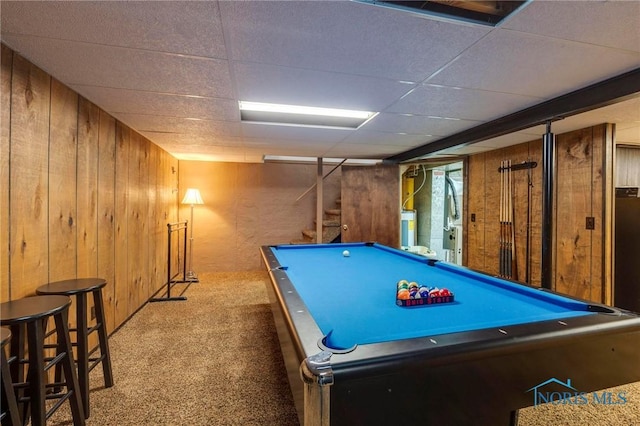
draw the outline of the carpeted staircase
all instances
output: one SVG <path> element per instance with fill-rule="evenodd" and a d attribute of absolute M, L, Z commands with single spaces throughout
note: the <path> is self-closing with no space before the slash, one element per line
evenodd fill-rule
<path fill-rule="evenodd" d="M 336 202 L 336 208 L 330 209 L 326 209 L 322 224 L 323 225 L 322 242 L 327 243 L 335 242 L 341 235 L 341 210 L 340 208 L 341 202 L 340 198 Z M 302 232 L 302 239 L 293 240 L 290 244 L 307 244 L 316 242 L 316 229 L 304 229 Z M 315 220 L 314 222 L 314 228 L 315 226 Z"/>

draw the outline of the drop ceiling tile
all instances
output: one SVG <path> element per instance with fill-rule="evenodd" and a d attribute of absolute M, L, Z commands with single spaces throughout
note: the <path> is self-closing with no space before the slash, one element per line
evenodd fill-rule
<path fill-rule="evenodd" d="M 118 113 L 113 115 L 121 121 L 140 132 L 177 133 L 181 133 L 216 137 L 241 136 L 240 127 L 240 123 L 236 122 L 169 117 L 155 115 L 123 113 Z"/>
<path fill-rule="evenodd" d="M 389 105 L 412 89 L 416 85 L 397 82 L 392 80 L 330 72 L 248 63 L 233 63 L 238 95 L 240 100 L 259 102 L 282 103 L 286 104 L 349 109 L 357 109 L 377 112 Z"/>
<path fill-rule="evenodd" d="M 355 131 L 351 129 L 316 128 L 312 127 L 290 126 L 254 123 L 241 123 L 243 137 L 249 138 L 263 138 L 269 140 L 280 140 L 284 143 L 289 140 L 301 140 L 326 143 L 334 143 L 342 140 Z"/>
<path fill-rule="evenodd" d="M 586 86 L 634 69 L 640 65 L 640 55 L 623 51 L 587 44 L 522 33 L 504 29 L 494 31 L 466 52 L 440 73 L 428 80 L 429 83 L 508 93 L 534 97 L 551 98 L 572 91 L 572 89 Z"/>
<path fill-rule="evenodd" d="M 525 131 L 515 132 L 488 140 L 476 143 L 469 146 L 496 149 L 497 149 L 512 145 L 534 141 L 542 139 L 542 133 L 536 133 L 534 130 L 528 129 Z M 445 152 L 455 152 L 455 147 L 447 150 Z"/>
<path fill-rule="evenodd" d="M 393 114 L 389 113 L 380 113 L 362 127 L 362 130 L 386 132 L 391 133 L 400 133 L 413 134 L 425 136 L 442 136 L 461 131 L 482 124 L 479 121 L 454 119 L 439 117 L 429 117 L 421 115 Z"/>
<path fill-rule="evenodd" d="M 428 135 L 404 134 L 399 134 L 375 131 L 371 131 L 360 129 L 348 136 L 343 143 L 352 145 L 361 144 L 370 146 L 381 145 L 397 146 L 404 149 L 400 149 L 401 151 L 405 149 L 410 148 L 424 144 L 436 138 Z"/>
<path fill-rule="evenodd" d="M 329 2 L 307 1 L 279 2 L 243 2 L 233 1 L 220 4 L 231 53 L 231 59 L 245 61 L 380 77 L 398 80 L 420 81 L 430 75 L 486 34 L 490 30 L 484 27 L 438 21 L 407 13 L 354 2 L 338 1 Z"/>
<path fill-rule="evenodd" d="M 229 98 L 233 97 L 227 61 L 223 60 L 198 58 L 140 50 L 25 36 L 3 36 L 3 41 L 16 50 L 29 52 L 28 59 L 67 85 L 87 85 L 167 93 Z"/>
<path fill-rule="evenodd" d="M 225 59 L 226 55 L 217 2 L 185 2 L 163 1 L 159 2 L 129 1 L 124 8 L 122 2 L 98 1 L 79 2 L 67 1 L 45 1 L 31 2 L 2 0 L 1 5 L 1 24 L 3 34 L 19 34 L 100 44 Z"/>
<path fill-rule="evenodd" d="M 386 110 L 387 112 L 410 113 L 428 116 L 450 117 L 471 120 L 489 121 L 536 104 L 542 101 L 540 97 L 525 96 L 506 93 L 426 84 L 417 87 Z"/>
<path fill-rule="evenodd" d="M 200 147 L 208 147 L 213 146 L 222 148 L 229 147 L 240 147 L 244 144 L 242 138 L 233 136 L 213 137 L 210 135 L 186 134 L 182 133 L 152 132 L 146 131 L 140 133 L 159 146 L 167 151 L 167 146 L 179 146 L 183 149 L 196 150 Z"/>
<path fill-rule="evenodd" d="M 177 95 L 154 92 L 148 92 L 126 89 L 116 89 L 92 86 L 78 85 L 73 85 L 70 87 L 109 113 L 150 114 L 172 117 L 211 119 L 225 121 L 240 121 L 240 116 L 237 102 L 231 99 Z"/>
<path fill-rule="evenodd" d="M 377 145 L 369 146 L 361 144 L 339 144 L 326 151 L 322 156 L 325 157 L 340 158 L 383 159 L 403 151 L 403 149 L 393 145 Z"/>
<path fill-rule="evenodd" d="M 552 37 L 626 50 L 640 52 L 640 1 L 535 1 L 530 3 L 517 14 L 506 22 L 503 27 L 509 29 Z"/>

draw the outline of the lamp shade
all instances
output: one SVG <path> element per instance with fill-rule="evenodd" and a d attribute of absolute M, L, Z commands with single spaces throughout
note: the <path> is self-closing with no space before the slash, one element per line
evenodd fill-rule
<path fill-rule="evenodd" d="M 198 189 L 190 188 L 188 188 L 186 193 L 182 201 L 182 204 L 188 204 L 192 205 L 197 204 L 204 204 L 203 200 Z"/>

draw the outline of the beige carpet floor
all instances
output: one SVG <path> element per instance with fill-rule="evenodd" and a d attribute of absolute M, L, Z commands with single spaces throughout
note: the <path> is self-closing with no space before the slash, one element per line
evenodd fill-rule
<path fill-rule="evenodd" d="M 148 303 L 110 337 L 110 345 L 115 385 L 105 389 L 100 365 L 91 372 L 91 417 L 86 423 L 91 426 L 160 425 L 241 425 L 296 426 L 298 422 L 291 395 L 265 288 L 269 280 L 265 272 L 201 274 L 199 284 L 175 285 L 172 295 L 185 289 L 186 301 Z M 621 426 L 640 425 L 640 382 L 614 389 L 625 392 L 628 401 L 625 405 L 607 406 L 591 404 L 577 406 L 559 405 L 538 406 L 520 410 L 519 426 L 558 425 L 569 426 L 598 425 Z M 72 425 L 67 403 L 49 419 L 48 425 Z"/>

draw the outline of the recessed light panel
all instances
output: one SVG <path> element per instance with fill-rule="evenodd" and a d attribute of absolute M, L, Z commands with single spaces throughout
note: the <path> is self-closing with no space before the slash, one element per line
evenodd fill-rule
<path fill-rule="evenodd" d="M 247 122 L 301 126 L 340 128 L 347 128 L 356 129 L 374 116 L 375 112 L 351 110 L 289 105 L 240 101 L 239 105 L 242 121 Z"/>

